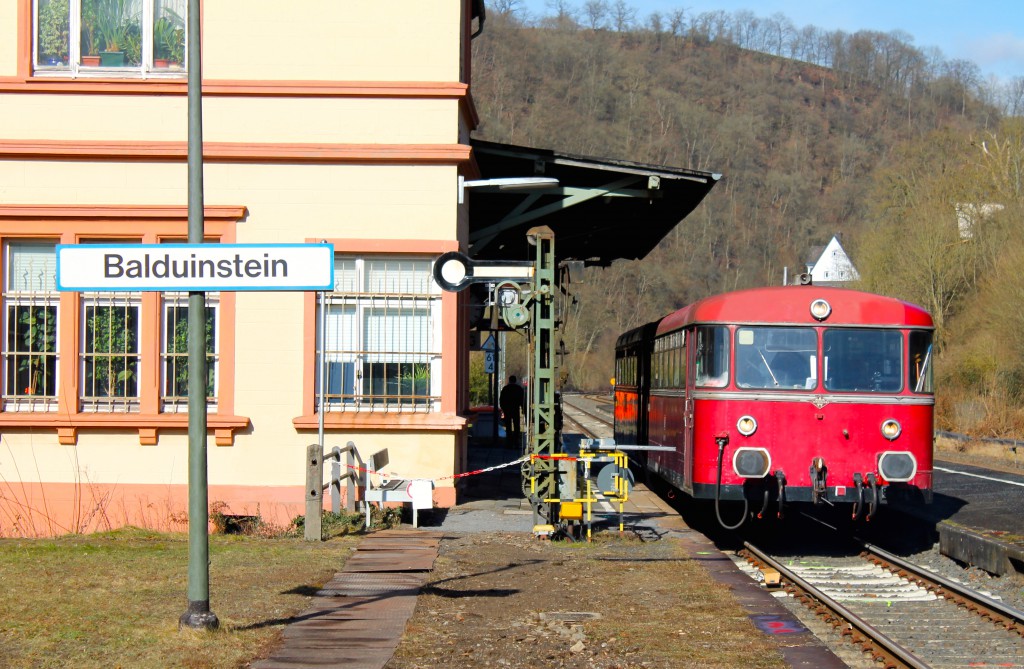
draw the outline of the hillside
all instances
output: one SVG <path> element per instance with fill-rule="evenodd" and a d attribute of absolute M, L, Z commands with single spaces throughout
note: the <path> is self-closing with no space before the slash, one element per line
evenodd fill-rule
<path fill-rule="evenodd" d="M 500 5 L 489 13 L 485 31 L 474 40 L 473 92 L 482 122 L 475 135 L 483 139 L 552 148 L 567 152 L 719 172 L 725 175 L 702 205 L 673 231 L 647 259 L 589 271 L 586 284 L 574 286 L 583 307 L 569 312 L 564 333 L 573 355 L 568 365 L 571 385 L 593 388 L 607 383 L 611 370 L 611 346 L 616 334 L 705 295 L 737 288 L 782 282 L 783 267 L 799 268 L 808 249 L 839 233 L 860 269 L 859 250 L 872 258 L 862 270 L 866 286 L 934 307 L 908 287 L 886 283 L 887 264 L 899 261 L 873 251 L 900 234 L 893 207 L 880 205 L 908 156 L 925 152 L 939 132 L 961 148 L 1002 127 L 998 111 L 980 100 L 963 63 L 935 63 L 897 37 L 873 34 L 833 35 L 829 62 L 843 65 L 835 69 L 739 47 L 733 33 L 725 37 L 694 20 L 687 27 L 654 25 L 620 31 L 588 27 L 571 16 L 551 17 L 529 27 Z M 809 46 L 794 38 L 787 47 L 791 53 L 806 53 Z"/>

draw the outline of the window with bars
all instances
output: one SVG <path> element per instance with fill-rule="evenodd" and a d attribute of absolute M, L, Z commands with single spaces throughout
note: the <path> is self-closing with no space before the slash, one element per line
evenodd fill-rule
<path fill-rule="evenodd" d="M 4 379 L 3 401 L 5 410 L 51 410 L 56 408 L 58 351 L 57 347 L 59 295 L 56 290 L 56 261 L 55 244 L 50 242 L 19 241 L 7 243 L 4 248 L 6 273 L 4 279 L 5 348 L 3 353 Z"/>
<path fill-rule="evenodd" d="M 318 357 L 318 374 L 324 374 L 326 411 L 345 411 L 369 409 L 432 411 L 440 400 L 441 292 L 431 277 L 432 259 L 426 258 L 367 257 L 366 258 L 339 257 L 335 260 L 335 289 L 327 295 L 324 349 Z"/>
<path fill-rule="evenodd" d="M 163 336 L 161 356 L 163 381 L 162 386 L 162 402 L 164 412 L 185 412 L 188 406 L 188 295 L 184 293 L 166 293 L 163 298 Z M 216 385 L 218 362 L 216 334 L 219 310 L 218 293 L 206 293 L 206 322 L 205 329 L 207 376 L 207 401 L 210 408 L 216 408 Z"/>
<path fill-rule="evenodd" d="M 82 349 L 80 353 L 80 363 L 82 367 L 81 390 L 82 409 L 88 411 L 137 411 L 139 404 L 139 371 L 140 351 L 139 347 L 140 307 L 138 294 L 122 293 L 105 293 L 101 294 L 84 294 L 82 300 Z"/>

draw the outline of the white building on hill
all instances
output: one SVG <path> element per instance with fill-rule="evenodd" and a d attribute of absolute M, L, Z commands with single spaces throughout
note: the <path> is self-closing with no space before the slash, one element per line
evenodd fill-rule
<path fill-rule="evenodd" d="M 841 244 L 837 236 L 833 236 L 827 245 L 812 248 L 805 263 L 806 271 L 811 277 L 813 285 L 836 285 L 840 286 L 845 283 L 859 279 L 859 274 Z"/>

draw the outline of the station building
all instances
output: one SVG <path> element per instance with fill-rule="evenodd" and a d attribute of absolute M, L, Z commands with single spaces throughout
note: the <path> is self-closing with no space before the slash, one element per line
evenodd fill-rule
<path fill-rule="evenodd" d="M 481 259 L 531 259 L 525 232 L 547 224 L 558 238 L 559 258 L 606 264 L 617 257 L 640 258 L 698 204 L 719 175 L 580 157 L 469 139 L 478 121 L 471 94 L 471 39 L 484 28 L 484 0 L 362 2 L 253 0 L 245 4 L 202 3 L 205 236 L 209 243 L 272 244 L 327 242 L 334 244 L 334 286 L 319 309 L 314 292 L 206 292 L 209 502 L 221 514 L 254 515 L 281 527 L 304 511 L 306 446 L 319 440 L 321 395 L 325 449 L 354 442 L 363 460 L 383 448 L 396 475 L 434 480 L 433 503 L 444 508 L 457 502 L 456 476 L 467 468 L 468 332 L 482 311 L 469 292 L 443 292 L 431 278 L 434 259 L 453 250 Z M 57 244 L 158 244 L 187 240 L 187 0 L 6 0 L 0 4 L 0 328 L 0 536 L 38 536 L 109 529 L 127 524 L 170 530 L 187 527 L 188 435 L 186 352 L 187 295 L 173 292 L 58 292 Z M 505 189 L 505 179 L 542 175 L 559 186 L 539 192 Z"/>

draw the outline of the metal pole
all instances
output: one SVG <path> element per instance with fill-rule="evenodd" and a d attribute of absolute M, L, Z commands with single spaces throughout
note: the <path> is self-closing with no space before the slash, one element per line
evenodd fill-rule
<path fill-rule="evenodd" d="M 326 293 L 320 290 L 317 294 L 319 301 L 319 315 L 320 319 L 318 331 L 319 362 L 318 369 L 319 374 L 318 385 L 318 443 L 323 453 L 325 439 L 324 432 L 324 423 L 325 391 L 326 383 L 325 379 L 327 367 L 325 356 L 325 350 L 326 324 L 325 320 L 326 300 Z"/>
<path fill-rule="evenodd" d="M 500 350 L 497 338 L 494 338 L 494 349 L 492 353 L 495 364 L 492 376 L 492 387 L 491 392 L 493 400 L 492 403 L 492 446 L 500 446 L 498 439 L 499 431 L 499 426 L 502 422 L 500 404 L 500 392 L 504 379 L 499 372 L 498 360 L 500 359 Z M 509 439 L 509 435 L 506 433 L 506 443 Z M 497 304 L 491 307 L 497 309 Z"/>
<path fill-rule="evenodd" d="M 209 565 L 207 447 L 207 397 L 205 292 L 189 290 L 188 327 L 188 409 L 189 475 L 188 492 L 189 558 L 188 562 L 187 609 L 179 618 L 179 627 L 211 630 L 218 627 L 219 620 L 209 607 Z M 204 241 L 203 147 L 202 134 L 200 0 L 188 0 L 188 85 L 188 242 L 198 244 Z"/>

